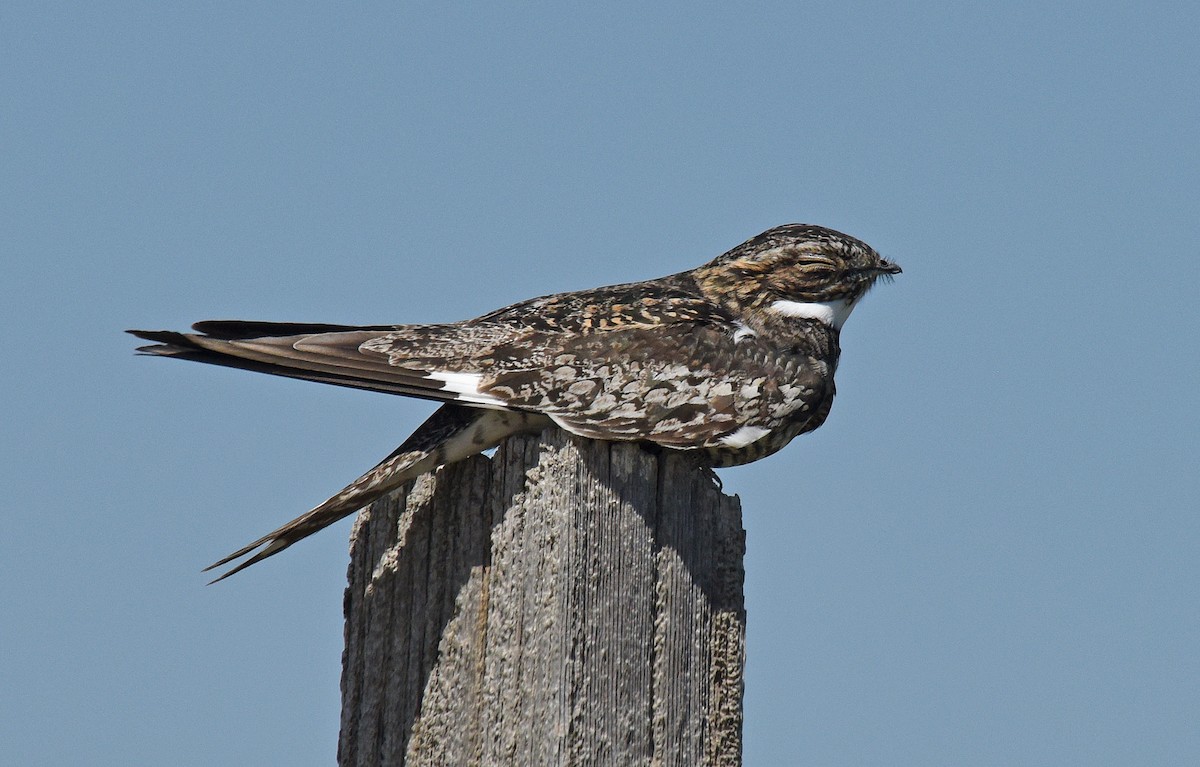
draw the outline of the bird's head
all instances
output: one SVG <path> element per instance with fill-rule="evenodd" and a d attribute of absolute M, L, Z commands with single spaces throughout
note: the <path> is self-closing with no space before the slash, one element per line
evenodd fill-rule
<path fill-rule="evenodd" d="M 838 330 L 855 305 L 881 277 L 887 279 L 901 272 L 900 266 L 885 259 L 860 240 L 824 227 L 801 224 L 788 224 L 771 229 L 741 244 L 695 271 L 696 282 L 710 297 L 727 306 L 743 312 L 767 312 L 784 316 L 816 319 Z"/>

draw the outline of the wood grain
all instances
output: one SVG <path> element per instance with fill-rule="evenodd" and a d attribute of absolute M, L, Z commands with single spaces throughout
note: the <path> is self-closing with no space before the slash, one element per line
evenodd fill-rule
<path fill-rule="evenodd" d="M 744 538 L 738 499 L 720 493 L 711 473 L 671 450 L 654 454 L 635 444 L 586 441 L 552 428 L 539 435 L 511 437 L 491 459 L 479 456 L 421 477 L 362 512 L 354 528 L 345 604 L 346 636 L 342 678 L 343 710 L 338 760 L 341 765 L 740 765 L 745 622 L 742 594 Z"/>

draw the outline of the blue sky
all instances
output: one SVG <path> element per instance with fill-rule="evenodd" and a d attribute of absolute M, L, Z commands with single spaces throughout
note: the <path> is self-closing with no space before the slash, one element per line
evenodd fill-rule
<path fill-rule="evenodd" d="M 380 3 L 13 3 L 0 12 L 0 241 L 4 328 L 0 567 L 0 762 L 35 765 L 331 764 L 336 744 L 347 522 L 215 588 L 198 569 L 323 499 L 391 449 L 430 412 L 426 403 L 134 356 L 125 327 L 179 328 L 209 317 L 377 324 L 460 319 L 533 295 L 653 277 L 693 267 L 771 225 L 800 220 L 849 231 L 904 266 L 903 276 L 873 292 L 844 329 L 838 401 L 826 426 L 764 462 L 722 472 L 726 489 L 741 495 L 748 534 L 745 764 L 1036 765 L 1196 764 L 1200 759 L 1200 413 L 1196 286 L 1200 212 L 1198 15 L 1189 4 L 762 3 L 751 6 Z"/>

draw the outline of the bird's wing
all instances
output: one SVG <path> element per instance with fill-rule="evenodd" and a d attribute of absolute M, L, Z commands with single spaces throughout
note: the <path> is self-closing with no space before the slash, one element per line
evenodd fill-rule
<path fill-rule="evenodd" d="M 632 327 L 606 333 L 558 335 L 532 355 L 525 353 L 534 343 L 522 344 L 518 349 L 497 348 L 494 368 L 477 383 L 481 395 L 498 397 L 513 408 L 544 413 L 565 429 L 583 437 L 612 440 L 646 440 L 677 449 L 739 447 L 820 408 L 832 394 L 832 378 L 826 365 L 808 356 L 772 348 L 753 337 L 737 339 L 737 326 L 680 323 L 652 328 Z"/>
<path fill-rule="evenodd" d="M 546 297 L 517 304 L 470 321 L 455 324 L 359 327 L 228 322 L 197 323 L 198 335 L 146 330 L 131 333 L 159 344 L 141 348 L 146 353 L 183 358 L 309 380 L 487 408 L 543 413 L 576 435 L 609 440 L 647 440 L 675 448 L 724 447 L 746 425 L 763 435 L 827 397 L 828 371 L 808 357 L 769 348 L 751 334 L 740 339 L 739 325 L 726 311 L 671 283 L 655 282 Z"/>
<path fill-rule="evenodd" d="M 738 440 L 762 437 L 806 412 L 814 412 L 833 392 L 828 366 L 806 355 L 771 348 L 751 335 L 740 338 L 737 324 L 724 322 L 680 322 L 658 325 L 633 324 L 582 331 L 513 330 L 472 357 L 446 357 L 447 350 L 409 336 L 404 329 L 366 342 L 365 347 L 389 357 L 393 365 L 426 369 L 442 364 L 441 377 L 451 379 L 463 396 L 517 410 L 544 414 L 572 433 L 591 438 L 613 440 L 646 440 L 677 449 L 741 446 Z"/>
<path fill-rule="evenodd" d="M 636 283 L 531 299 L 465 322 L 433 325 L 366 326 L 232 321 L 208 321 L 194 324 L 195 333 L 131 330 L 132 335 L 157 343 L 139 348 L 145 354 L 178 358 L 349 387 L 491 408 L 523 408 L 521 404 L 480 392 L 479 385 L 508 351 L 533 357 L 571 337 L 668 324 L 727 321 L 724 311 L 699 296 L 681 276 L 645 283 Z"/>
<path fill-rule="evenodd" d="M 323 383 L 448 402 L 456 402 L 485 407 L 505 407 L 493 398 L 474 396 L 460 372 L 470 369 L 470 351 L 484 349 L 504 334 L 493 329 L 464 330 L 461 325 L 432 325 L 364 328 L 318 325 L 301 325 L 230 321 L 213 321 L 194 324 L 199 333 L 129 330 L 137 338 L 157 342 L 137 350 L 146 354 L 190 360 Z M 399 339 L 428 352 L 408 364 L 377 349 L 389 339 Z"/>

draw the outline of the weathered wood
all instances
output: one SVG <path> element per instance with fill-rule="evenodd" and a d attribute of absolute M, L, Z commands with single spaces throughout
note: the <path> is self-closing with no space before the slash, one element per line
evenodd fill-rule
<path fill-rule="evenodd" d="M 740 765 L 745 616 L 742 598 L 744 537 L 737 498 L 721 495 L 710 474 L 670 451 L 655 455 L 636 445 L 582 441 L 553 428 L 540 435 L 510 438 L 491 460 L 481 456 L 422 477 L 362 512 L 355 526 L 347 592 L 340 765 Z"/>

